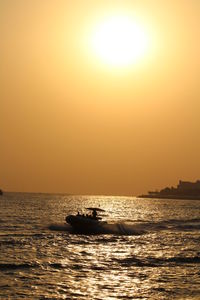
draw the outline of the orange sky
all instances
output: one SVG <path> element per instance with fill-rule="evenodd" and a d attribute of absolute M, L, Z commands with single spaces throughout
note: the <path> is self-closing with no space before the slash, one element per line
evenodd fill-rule
<path fill-rule="evenodd" d="M 0 54 L 0 181 L 0 187 L 7 191 L 64 192 L 79 194 L 97 194 L 136 195 L 160 187 L 175 185 L 179 179 L 188 180 L 200 179 L 200 97 L 199 78 L 200 62 L 199 58 L 200 48 L 199 42 L 200 30 L 200 0 L 137 0 L 133 1 L 61 0 L 0 0 L 0 35 L 1 39 Z M 101 62 L 86 42 L 98 22 L 116 14 L 130 14 L 142 23 L 148 30 L 151 41 L 151 50 L 139 63 L 123 68 L 114 68 Z"/>

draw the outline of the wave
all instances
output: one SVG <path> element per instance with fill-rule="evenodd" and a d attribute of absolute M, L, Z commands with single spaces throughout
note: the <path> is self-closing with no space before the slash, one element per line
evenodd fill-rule
<path fill-rule="evenodd" d="M 142 230 L 146 233 L 148 233 L 160 231 L 180 231 L 184 232 L 191 231 L 199 231 L 200 227 L 200 219 L 198 218 L 194 219 L 189 219 L 191 220 L 185 219 L 180 220 L 176 219 L 172 219 L 154 222 L 143 222 L 139 224 L 137 224 L 137 228 L 142 231 Z M 130 229 L 134 230 L 134 229 L 136 225 L 130 225 Z"/>
<path fill-rule="evenodd" d="M 131 225 L 123 223 L 115 223 L 111 224 L 107 223 L 103 223 L 92 227 L 91 232 L 91 234 L 107 234 L 126 235 L 140 235 L 146 233 L 146 232 L 142 227 L 141 225 Z M 68 224 L 51 224 L 47 227 L 51 230 L 58 231 L 65 231 L 71 233 L 76 233 L 72 230 L 74 229 Z"/>
<path fill-rule="evenodd" d="M 104 230 L 108 233 L 112 234 L 127 235 L 141 235 L 146 233 L 146 231 L 142 224 L 137 224 L 131 225 L 133 224 L 119 223 L 115 223 L 113 224 L 107 224 L 103 225 Z"/>
<path fill-rule="evenodd" d="M 0 266 L 0 270 L 10 270 L 25 269 L 34 268 L 39 266 L 38 264 L 34 263 L 33 264 L 29 263 L 20 263 L 22 264 L 18 263 L 20 264 L 15 263 L 17 264 L 13 263 L 1 263 Z"/>
<path fill-rule="evenodd" d="M 68 231 L 68 232 L 72 231 L 72 229 L 70 225 L 66 224 L 50 224 L 48 227 L 49 230 L 58 231 Z"/>
<path fill-rule="evenodd" d="M 45 237 L 45 235 L 44 233 L 30 234 L 9 234 L 11 233 L 7 234 L 0 235 L 1 240 L 0 241 L 0 246 L 11 246 L 11 247 L 15 246 L 19 246 L 30 245 L 32 239 L 40 239 L 40 240 Z"/>
<path fill-rule="evenodd" d="M 181 220 L 175 219 L 161 221 L 155 222 L 149 222 L 131 223 L 120 222 L 118 223 L 102 223 L 95 226 L 92 226 L 91 230 L 91 234 L 105 234 L 128 235 L 141 235 L 157 231 L 199 231 L 200 227 L 200 218 L 186 220 L 185 219 Z M 71 233 L 75 233 L 72 227 L 68 224 L 52 224 L 47 227 L 51 230 L 58 231 L 63 231 Z"/>
<path fill-rule="evenodd" d="M 196 218 L 192 219 L 171 219 L 153 223 L 151 223 L 153 229 L 154 227 L 155 231 L 157 229 L 169 230 L 174 231 L 195 231 L 200 229 L 200 220 L 199 218 Z"/>
<path fill-rule="evenodd" d="M 160 258 L 150 257 L 140 258 L 133 256 L 131 257 L 127 257 L 122 259 L 118 258 L 112 258 L 113 262 L 118 264 L 122 266 L 123 267 L 133 267 L 131 266 L 140 267 L 170 267 L 186 265 L 200 264 L 200 256 L 184 257 L 179 256 L 175 257 L 165 258 Z M 35 262 L 29 263 L 26 262 L 22 263 L 0 263 L 0 271 L 8 271 L 13 270 L 13 271 L 39 268 L 46 269 L 50 268 L 57 269 L 79 269 L 82 267 L 77 264 L 70 265 L 57 262 L 50 262 L 41 264 L 37 262 Z M 100 270 L 104 268 L 105 267 L 99 266 L 93 266 L 92 268 L 96 270 Z"/>
<path fill-rule="evenodd" d="M 199 256 L 196 256 L 192 257 L 180 257 L 162 258 L 158 258 L 148 257 L 143 259 L 139 259 L 135 257 L 130 257 L 123 259 L 116 259 L 114 260 L 123 266 L 129 266 L 148 267 L 173 266 L 177 265 L 190 264 L 200 264 L 200 258 Z"/>
<path fill-rule="evenodd" d="M 14 237 L 20 237 L 24 238 L 22 237 L 28 237 L 26 238 L 31 237 L 40 237 L 46 235 L 43 233 L 15 233 L 11 232 L 13 233 L 0 233 L 0 237 L 11 237 L 9 236 Z"/>
<path fill-rule="evenodd" d="M 26 262 L 24 263 L 1 263 L 0 266 L 0 271 L 15 270 L 31 269 L 40 268 L 45 268 L 49 267 L 57 269 L 62 269 L 67 267 L 67 265 L 60 263 L 48 263 L 40 264 L 36 262 L 30 263 L 26 263 Z"/>

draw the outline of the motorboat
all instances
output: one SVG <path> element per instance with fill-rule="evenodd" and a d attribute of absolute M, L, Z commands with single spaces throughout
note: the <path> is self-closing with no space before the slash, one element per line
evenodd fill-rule
<path fill-rule="evenodd" d="M 86 209 L 93 212 L 91 213 L 93 214 L 80 214 L 79 212 L 75 215 L 70 215 L 66 216 L 66 222 L 71 225 L 73 231 L 79 233 L 87 233 L 91 234 L 98 233 L 101 231 L 102 227 L 103 224 L 107 223 L 106 221 L 102 221 L 102 218 L 99 216 L 97 216 L 97 212 L 104 212 L 104 210 L 100 208 L 96 208 L 90 207 Z"/>

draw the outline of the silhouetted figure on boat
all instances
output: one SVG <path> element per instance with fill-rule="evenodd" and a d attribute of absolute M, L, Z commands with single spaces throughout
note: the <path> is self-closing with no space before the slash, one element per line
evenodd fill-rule
<path fill-rule="evenodd" d="M 93 219 L 97 219 L 97 212 L 95 208 L 92 213 L 92 217 Z"/>
<path fill-rule="evenodd" d="M 90 214 L 85 214 L 87 215 L 82 214 L 70 215 L 66 216 L 66 223 L 70 224 L 75 233 L 95 233 L 99 232 L 101 225 L 106 223 L 105 221 L 101 221 L 102 218 L 98 216 L 97 217 L 97 212 L 104 212 L 104 210 L 99 208 L 96 208 L 90 207 L 86 209 L 93 212 Z"/>

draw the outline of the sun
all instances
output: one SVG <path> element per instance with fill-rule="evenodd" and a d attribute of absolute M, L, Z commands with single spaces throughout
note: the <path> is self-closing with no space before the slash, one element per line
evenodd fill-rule
<path fill-rule="evenodd" d="M 114 66 L 125 66 L 130 65 L 136 63 L 143 58 L 148 51 L 149 45 L 149 38 L 147 33 L 141 24 L 140 24 L 133 19 L 127 16 L 114 16 L 104 20 L 104 21 L 97 25 L 93 33 L 92 40 L 92 47 L 95 54 L 105 63 Z"/>

